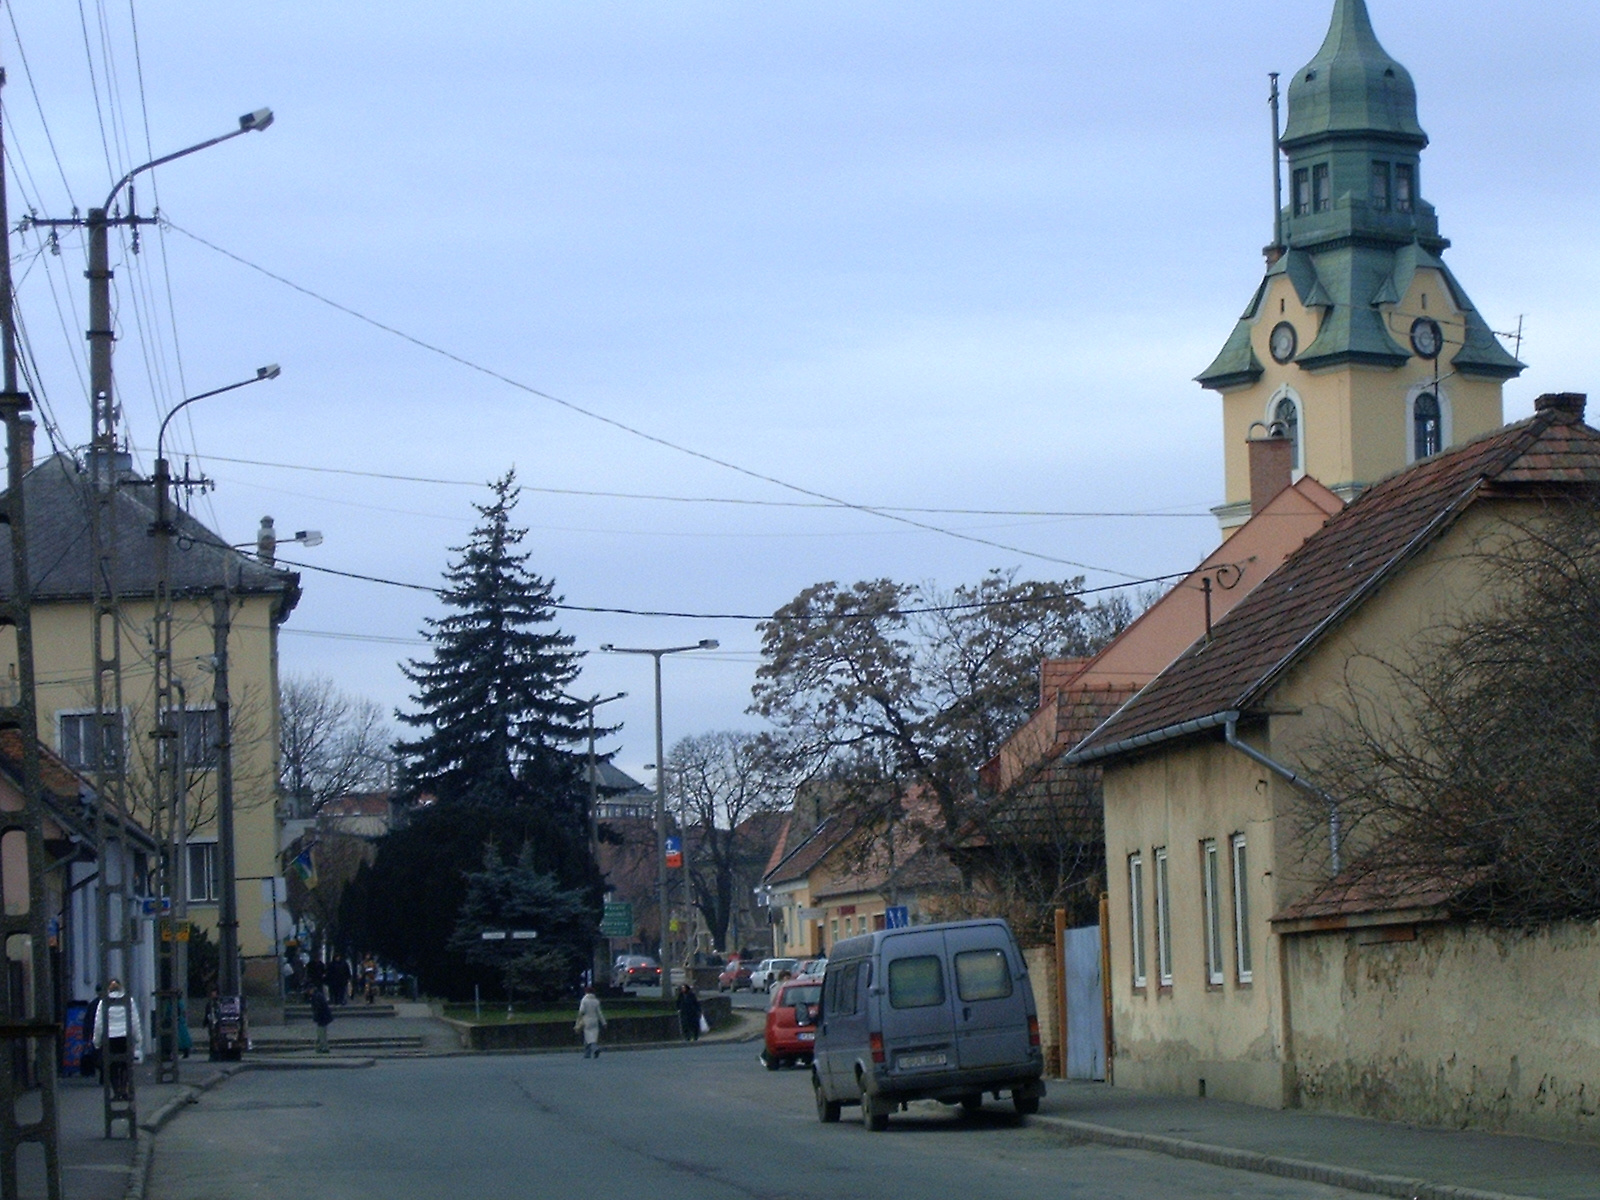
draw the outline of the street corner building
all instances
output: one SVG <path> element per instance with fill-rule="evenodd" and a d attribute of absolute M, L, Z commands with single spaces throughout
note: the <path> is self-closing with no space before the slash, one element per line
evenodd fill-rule
<path fill-rule="evenodd" d="M 232 711 L 231 729 L 239 938 L 247 993 L 276 995 L 278 934 L 268 883 L 280 874 L 279 737 L 277 634 L 300 597 L 299 575 L 244 556 L 188 514 L 179 513 L 169 576 L 173 607 L 173 673 L 183 706 L 179 732 L 187 779 L 187 893 L 190 921 L 214 939 L 219 895 L 216 816 L 217 714 L 214 698 L 215 629 L 219 611 L 225 611 Z M 88 781 L 96 769 L 91 577 L 91 492 L 100 478 L 112 485 L 110 568 L 122 614 L 119 642 L 122 670 L 121 737 L 105 747 L 106 764 L 119 763 L 125 772 L 128 811 L 137 824 L 149 829 L 152 812 L 154 700 L 152 641 L 156 585 L 150 533 L 155 516 L 153 487 L 133 473 L 128 454 L 115 454 L 104 473 L 64 452 L 29 464 L 23 482 L 30 576 L 39 740 L 63 767 Z M 77 906 L 60 930 L 66 1002 L 92 997 L 96 984 L 94 905 Z M 16 679 L 16 643 L 12 629 L 0 630 L 0 679 Z M 154 974 L 135 974 L 131 989 L 146 1013 Z M 0 560 L 0 590 L 10 593 L 10 562 Z M 135 879 L 135 894 L 149 894 L 151 883 Z"/>

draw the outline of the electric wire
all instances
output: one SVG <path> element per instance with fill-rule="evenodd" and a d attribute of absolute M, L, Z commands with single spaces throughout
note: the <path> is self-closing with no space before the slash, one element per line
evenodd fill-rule
<path fill-rule="evenodd" d="M 55 143 L 26 53 L 21 34 L 16 22 L 15 5 L 7 3 L 5 7 L 9 18 L 18 55 L 38 114 L 39 120 L 70 204 L 76 213 L 77 205 L 57 147 Z"/>
<path fill-rule="evenodd" d="M 905 515 L 852 502 L 833 495 L 793 483 L 667 439 L 542 390 L 371 317 L 267 269 L 163 218 L 175 231 L 220 254 L 291 289 L 377 329 L 484 376 L 655 445 L 783 489 L 947 537 L 1074 568 L 1130 578 L 1126 572 L 1054 556 L 952 530 Z"/>

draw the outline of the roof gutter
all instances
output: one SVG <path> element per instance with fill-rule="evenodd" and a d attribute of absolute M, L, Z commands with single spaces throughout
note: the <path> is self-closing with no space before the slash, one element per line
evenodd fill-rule
<path fill-rule="evenodd" d="M 1166 741 L 1217 728 L 1237 718 L 1237 712 L 1227 711 L 1191 720 L 1120 740 L 1116 742 L 1083 750 L 1076 749 L 1064 756 L 1063 761 L 1069 764 L 1076 765 L 1092 762 L 1134 751 Z"/>
<path fill-rule="evenodd" d="M 1291 785 L 1323 800 L 1328 809 L 1331 864 L 1331 875 L 1337 875 L 1341 869 L 1341 814 L 1338 800 L 1289 768 L 1237 737 L 1238 711 L 1225 713 L 1224 736 L 1228 745 L 1285 780 Z"/>

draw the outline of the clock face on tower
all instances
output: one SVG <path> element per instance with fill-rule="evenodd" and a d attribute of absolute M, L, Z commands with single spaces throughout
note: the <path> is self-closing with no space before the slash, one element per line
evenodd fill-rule
<path fill-rule="evenodd" d="M 1282 365 L 1294 357 L 1297 349 L 1297 334 L 1294 326 L 1287 321 L 1283 321 L 1274 326 L 1269 339 L 1269 349 L 1274 360 Z"/>
<path fill-rule="evenodd" d="M 1430 360 L 1437 358 L 1443 347 L 1443 335 L 1439 323 L 1431 318 L 1419 317 L 1412 324 L 1410 330 L 1410 342 L 1415 353 L 1423 359 Z"/>

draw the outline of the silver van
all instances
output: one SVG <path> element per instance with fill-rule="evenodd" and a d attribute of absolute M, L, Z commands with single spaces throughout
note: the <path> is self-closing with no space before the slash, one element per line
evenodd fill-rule
<path fill-rule="evenodd" d="M 1045 1091 L 1037 1011 L 1024 960 L 1009 926 L 1000 918 L 888 929 L 839 941 L 829 951 L 816 1034 L 812 1079 L 819 1120 L 836 1123 L 844 1104 L 861 1104 L 864 1124 L 874 1131 L 886 1130 L 890 1112 L 914 1099 L 934 1099 L 973 1111 L 982 1106 L 984 1094 L 1008 1092 L 1018 1114 L 1036 1113 Z"/>

